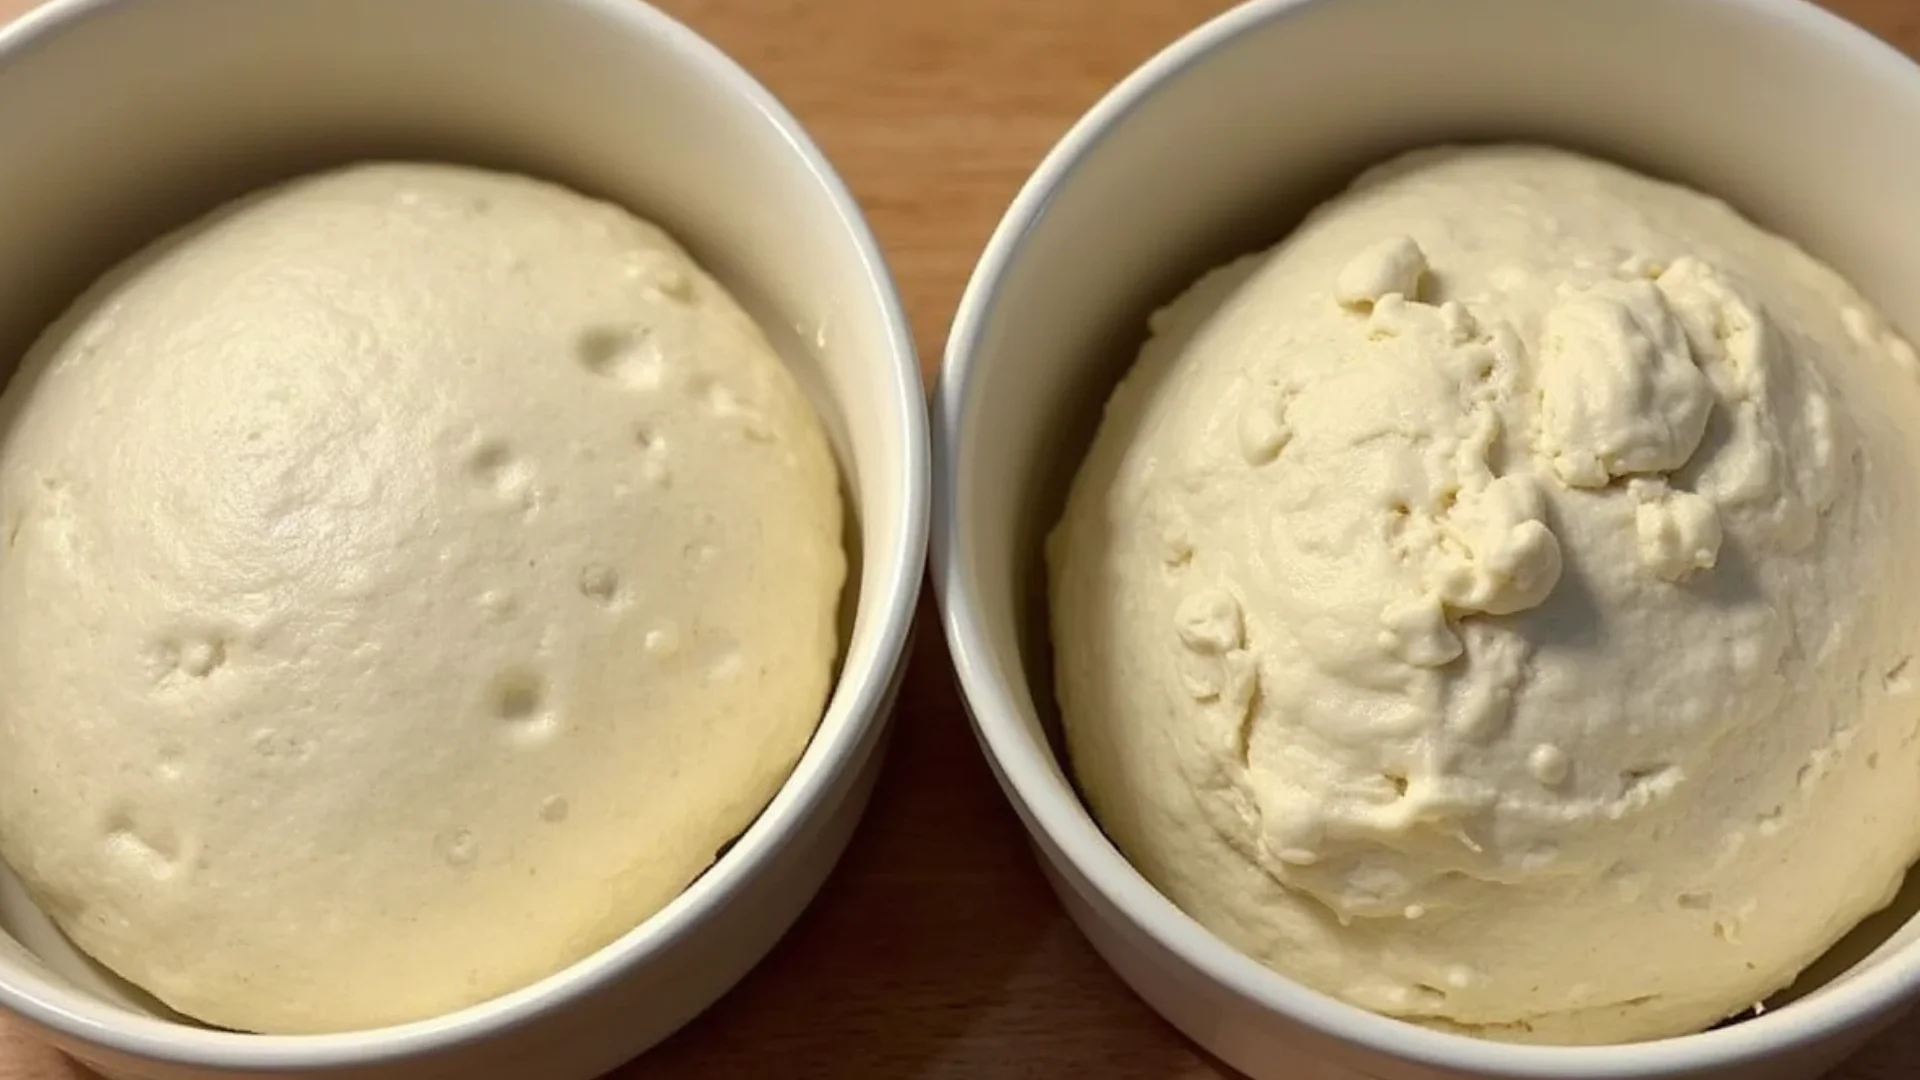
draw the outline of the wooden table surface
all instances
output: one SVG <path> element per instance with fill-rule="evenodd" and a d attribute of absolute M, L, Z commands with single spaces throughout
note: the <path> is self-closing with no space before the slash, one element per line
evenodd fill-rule
<path fill-rule="evenodd" d="M 931 605 L 923 603 L 919 643 L 899 706 L 892 756 L 864 824 L 819 899 L 779 948 L 725 1000 L 662 1047 L 616 1074 L 618 1080 L 867 1078 L 1180 1080 L 1231 1076 L 1150 1012 L 1091 954 L 1048 891 L 969 734 Z M 1124 73 L 1183 31 L 1229 5 L 1228 0 L 659 0 L 660 4 L 718 42 L 783 97 L 824 146 L 864 205 L 892 261 L 913 318 L 924 367 L 931 378 L 959 293 L 991 228 L 1029 170 L 1068 124 Z M 1887 1034 L 1834 1076 L 1834 1080 L 1903 1080 L 1920 1075 L 1920 1022 Z M 1830 6 L 1920 56 L 1920 0 L 1829 0 Z M 0 1080 L 77 1080 L 86 1074 L 0 1021 Z M 0 0 L 0 22 L 30 7 L 35 0 Z"/>

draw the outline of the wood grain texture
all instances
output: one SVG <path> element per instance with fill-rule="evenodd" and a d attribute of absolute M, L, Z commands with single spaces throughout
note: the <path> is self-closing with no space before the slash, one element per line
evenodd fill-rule
<path fill-rule="evenodd" d="M 918 650 L 899 707 L 894 751 L 866 821 L 823 895 L 777 951 L 728 998 L 657 1051 L 616 1074 L 619 1080 L 874 1078 L 1180 1080 L 1229 1076 L 1149 1012 L 1089 951 L 1042 883 L 1013 815 L 1003 802 L 971 740 L 931 609 L 923 604 Z M 881 237 L 904 292 L 930 376 L 959 294 L 991 227 L 1041 154 L 1099 94 L 1158 47 L 1228 4 L 1219 0 L 664 0 L 662 5 L 717 41 L 792 105 L 848 179 Z M 1908 1025 L 1877 1041 L 1834 1080 L 1903 1080 L 1920 1075 L 1920 1026 Z M 1829 6 L 1920 55 L 1920 0 L 1832 0 Z M 84 1074 L 0 1021 L 0 1080 L 76 1080 Z M 0 0 L 0 20 L 24 10 L 33 0 Z"/>

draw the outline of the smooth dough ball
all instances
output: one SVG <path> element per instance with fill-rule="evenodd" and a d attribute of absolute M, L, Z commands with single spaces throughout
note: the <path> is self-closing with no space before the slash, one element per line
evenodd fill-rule
<path fill-rule="evenodd" d="M 1154 337 L 1115 394 L 1049 548 L 1059 695 L 1073 764 L 1096 816 L 1145 875 L 1197 920 L 1274 970 L 1376 1012 L 1500 1039 L 1576 1043 L 1650 1039 L 1699 1029 L 1766 998 L 1891 896 L 1920 847 L 1919 614 L 1897 584 L 1920 579 L 1920 387 L 1913 350 L 1834 272 L 1710 198 L 1562 151 L 1501 147 L 1423 151 L 1370 172 L 1273 251 L 1215 272 L 1153 320 Z"/>
<path fill-rule="evenodd" d="M 522 987 L 605 945 L 679 894 L 771 799 L 812 734 L 830 686 L 844 566 L 837 473 L 819 418 L 752 320 L 661 231 L 621 210 L 543 182 L 441 165 L 367 164 L 299 180 L 239 201 L 152 246 L 97 284 L 35 345 L 0 406 L 0 853 L 78 946 L 174 1008 L 213 1025 L 284 1034 L 353 1029 L 423 1018 Z"/>

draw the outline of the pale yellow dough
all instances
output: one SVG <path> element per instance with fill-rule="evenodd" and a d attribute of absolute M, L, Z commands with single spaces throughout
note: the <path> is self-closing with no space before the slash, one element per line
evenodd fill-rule
<path fill-rule="evenodd" d="M 819 418 L 755 324 L 672 240 L 624 211 L 542 182 L 454 167 L 375 163 L 302 179 L 246 199 L 156 244 L 97 284 L 34 348 L 0 404 L 0 852 L 82 949 L 185 1014 L 219 1025 L 268 1032 L 324 1032 L 414 1020 L 479 1001 L 544 977 L 625 932 L 680 893 L 770 800 L 812 735 L 829 688 L 845 563 L 836 472 Z"/>
<path fill-rule="evenodd" d="M 1702 1029 L 1779 989 L 1892 892 L 1920 848 L 1920 608 L 1908 594 L 1920 576 L 1920 374 L 1913 350 L 1834 272 L 1707 197 L 1563 151 L 1508 147 L 1418 152 L 1367 174 L 1273 251 L 1214 273 L 1153 320 L 1154 337 L 1114 396 L 1049 548 L 1058 686 L 1074 767 L 1097 817 L 1146 876 L 1201 922 L 1266 965 L 1350 1002 L 1391 1015 L 1507 1040 L 1609 1043 Z"/>

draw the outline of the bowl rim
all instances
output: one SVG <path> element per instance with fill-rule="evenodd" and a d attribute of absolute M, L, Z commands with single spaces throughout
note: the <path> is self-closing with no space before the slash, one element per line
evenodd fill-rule
<path fill-rule="evenodd" d="M 886 723 L 889 690 L 906 661 L 925 565 L 931 505 L 931 453 L 925 391 L 915 340 L 895 278 L 867 219 L 842 177 L 786 104 L 721 48 L 652 4 L 635 0 L 549 0 L 605 22 L 614 33 L 657 40 L 746 104 L 802 161 L 817 188 L 825 194 L 865 274 L 858 301 L 882 322 L 890 365 L 877 373 L 888 382 L 887 422 L 903 453 L 897 536 L 889 546 L 862 551 L 863 565 L 884 568 L 872 590 L 876 623 L 870 662 L 841 669 L 820 726 L 788 779 L 732 848 L 669 904 L 613 942 L 544 979 L 491 1000 L 431 1018 L 379 1028 L 327 1034 L 267 1035 L 216 1030 L 135 1014 L 107 1017 L 89 994 L 56 985 L 21 988 L 0 967 L 0 1006 L 65 1039 L 145 1060 L 229 1070 L 313 1070 L 360 1066 L 416 1057 L 514 1029 L 605 991 L 674 942 L 701 931 L 722 909 L 753 888 L 762 870 L 807 823 L 831 808 L 843 783 L 865 761 L 870 732 Z M 0 64 L 19 57 L 68 27 L 136 0 L 50 0 L 0 27 Z"/>
<path fill-rule="evenodd" d="M 1337 1040 L 1419 1065 L 1498 1077 L 1603 1080 L 1675 1075 L 1736 1065 L 1799 1049 L 1865 1026 L 1920 997 L 1920 943 L 1807 999 L 1729 1027 L 1651 1041 L 1598 1046 L 1506 1044 L 1417 1026 L 1347 1004 L 1258 964 L 1207 930 L 1158 892 L 1113 845 L 1066 782 L 1051 748 L 1036 746 L 1023 729 L 1021 698 L 993 674 L 992 642 L 981 611 L 978 584 L 967 563 L 968 538 L 960 518 L 965 458 L 978 417 L 976 363 L 1003 297 L 1000 286 L 1062 188 L 1107 136 L 1157 94 L 1248 33 L 1340 0 L 1247 0 L 1186 33 L 1127 75 L 1076 122 L 1042 159 L 993 232 L 958 304 L 933 395 L 934 483 L 932 577 L 953 662 L 975 732 L 1007 797 L 1015 803 L 1027 828 L 1098 894 L 1097 905 L 1109 908 L 1160 948 L 1235 997 Z M 1842 54 L 1920 97 L 1920 65 L 1880 38 L 1824 8 L 1799 0 L 1668 0 L 1779 23 L 1819 48 Z"/>

